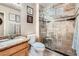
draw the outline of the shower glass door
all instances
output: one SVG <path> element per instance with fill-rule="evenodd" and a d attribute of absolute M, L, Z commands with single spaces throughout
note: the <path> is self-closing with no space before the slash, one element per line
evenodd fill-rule
<path fill-rule="evenodd" d="M 74 29 L 74 21 L 72 20 L 68 20 L 70 21 L 59 21 L 51 22 L 45 25 L 47 25 L 47 34 L 44 40 L 44 43 L 46 47 L 52 50 L 55 50 L 69 55 L 73 55 L 72 44 L 73 35 Z"/>

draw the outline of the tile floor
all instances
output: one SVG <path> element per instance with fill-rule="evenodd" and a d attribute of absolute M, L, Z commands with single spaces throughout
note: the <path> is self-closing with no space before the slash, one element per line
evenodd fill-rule
<path fill-rule="evenodd" d="M 64 56 L 56 52 L 52 51 L 48 49 L 45 49 L 43 56 Z M 34 56 L 34 55 L 31 55 L 31 53 L 29 53 L 29 56 Z M 35 56 L 39 56 L 40 55 L 36 55 Z"/>
<path fill-rule="evenodd" d="M 60 54 L 55 52 L 48 49 L 45 49 L 44 54 L 44 56 L 64 56 Z"/>

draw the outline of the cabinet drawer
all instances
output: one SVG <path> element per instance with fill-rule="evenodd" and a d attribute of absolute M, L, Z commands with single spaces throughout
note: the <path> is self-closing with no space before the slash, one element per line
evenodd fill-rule
<path fill-rule="evenodd" d="M 8 49 L 4 50 L 0 52 L 0 56 L 9 56 L 25 48 L 28 48 L 28 43 L 24 43 L 17 45 Z"/>

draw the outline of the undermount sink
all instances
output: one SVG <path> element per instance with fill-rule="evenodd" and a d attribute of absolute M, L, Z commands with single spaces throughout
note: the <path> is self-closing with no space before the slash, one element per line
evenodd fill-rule
<path fill-rule="evenodd" d="M 0 42 L 8 41 L 10 39 L 1 39 Z"/>
<path fill-rule="evenodd" d="M 26 39 L 26 37 L 20 36 L 13 38 L 16 39 L 20 39 L 18 40 L 22 39 Z"/>

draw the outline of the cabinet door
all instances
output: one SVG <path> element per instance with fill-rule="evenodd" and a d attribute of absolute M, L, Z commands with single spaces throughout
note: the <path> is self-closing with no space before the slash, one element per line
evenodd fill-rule
<path fill-rule="evenodd" d="M 26 47 L 27 49 L 28 47 L 28 43 L 24 42 L 26 43 L 23 43 L 19 45 L 17 45 L 8 49 L 6 49 L 2 51 L 0 51 L 0 56 L 8 56 L 12 55 L 17 52 L 20 51 Z"/>
<path fill-rule="evenodd" d="M 26 49 L 24 49 L 14 54 L 13 56 L 26 56 L 27 54 L 26 53 Z"/>

